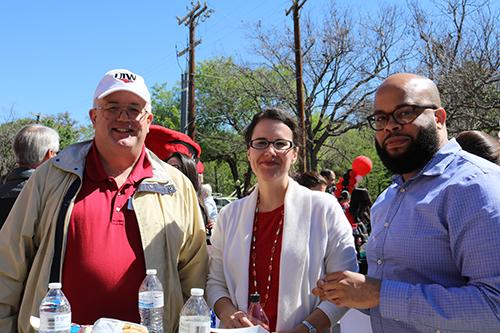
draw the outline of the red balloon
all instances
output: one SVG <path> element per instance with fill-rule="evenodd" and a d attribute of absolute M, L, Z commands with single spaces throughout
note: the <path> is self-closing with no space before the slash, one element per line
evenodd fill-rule
<path fill-rule="evenodd" d="M 367 175 L 371 170 L 372 168 L 372 162 L 368 157 L 364 156 L 358 156 L 353 160 L 352 165 L 352 170 L 353 170 L 355 174 L 363 176 Z"/>

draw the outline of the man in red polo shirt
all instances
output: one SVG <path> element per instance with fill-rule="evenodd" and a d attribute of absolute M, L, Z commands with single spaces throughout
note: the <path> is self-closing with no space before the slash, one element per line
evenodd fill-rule
<path fill-rule="evenodd" d="M 95 132 L 94 140 L 75 144 L 62 151 L 54 160 L 41 166 L 27 184 L 0 234 L 0 332 L 28 332 L 30 315 L 38 316 L 38 307 L 50 282 L 60 281 L 72 307 L 72 320 L 80 324 L 91 324 L 101 317 L 109 317 L 135 322 L 139 321 L 137 301 L 138 289 L 147 269 L 156 268 L 165 291 L 165 309 L 164 324 L 165 332 L 173 332 L 177 329 L 179 312 L 192 287 L 205 288 L 208 261 L 205 243 L 205 233 L 195 191 L 189 181 L 176 169 L 163 162 L 145 148 L 144 141 L 153 118 L 149 92 L 142 77 L 127 70 L 119 69 L 107 72 L 96 89 L 92 108 L 89 113 Z"/>

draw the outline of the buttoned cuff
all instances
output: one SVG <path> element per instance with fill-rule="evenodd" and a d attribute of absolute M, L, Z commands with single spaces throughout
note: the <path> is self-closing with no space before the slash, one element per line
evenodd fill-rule
<path fill-rule="evenodd" d="M 411 284 L 390 280 L 381 280 L 380 301 L 379 309 L 382 317 L 399 321 L 408 322 L 409 303 L 409 299 Z"/>

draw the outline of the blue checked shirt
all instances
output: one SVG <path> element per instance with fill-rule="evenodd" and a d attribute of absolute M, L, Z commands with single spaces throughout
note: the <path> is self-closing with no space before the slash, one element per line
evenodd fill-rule
<path fill-rule="evenodd" d="M 404 183 L 399 175 L 393 178 L 394 183 L 378 197 L 372 208 L 372 233 L 367 244 L 367 254 L 369 266 L 368 275 L 382 280 L 379 306 L 369 310 L 373 332 L 500 332 L 500 167 L 462 150 L 456 141 L 452 138 L 416 176 Z"/>

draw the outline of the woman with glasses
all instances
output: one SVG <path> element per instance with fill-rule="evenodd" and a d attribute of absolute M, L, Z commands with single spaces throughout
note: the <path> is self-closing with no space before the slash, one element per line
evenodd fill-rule
<path fill-rule="evenodd" d="M 257 185 L 251 195 L 236 201 L 223 208 L 219 214 L 212 238 L 213 251 L 211 256 L 207 292 L 208 300 L 226 329 L 252 325 L 246 314 L 251 294 L 259 293 L 262 306 L 270 321 L 269 331 L 307 333 L 322 332 L 336 322 L 347 310 L 335 307 L 331 302 L 323 302 L 311 294 L 311 290 L 326 272 L 357 269 L 356 258 L 351 228 L 336 199 L 329 194 L 310 190 L 296 183 L 289 175 L 290 169 L 297 159 L 299 138 L 297 125 L 290 115 L 280 109 L 267 109 L 254 116 L 245 133 L 248 160 L 257 179 Z"/>

